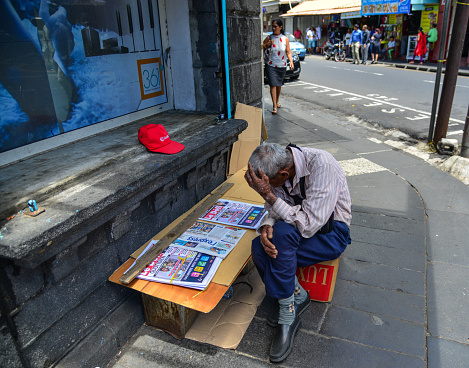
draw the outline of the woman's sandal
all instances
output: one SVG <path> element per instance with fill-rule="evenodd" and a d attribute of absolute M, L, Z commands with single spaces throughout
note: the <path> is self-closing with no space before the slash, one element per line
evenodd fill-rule
<path fill-rule="evenodd" d="M 272 113 L 273 114 L 277 114 L 277 108 L 273 108 Z"/>
<path fill-rule="evenodd" d="M 277 108 L 281 108 L 281 104 L 279 103 L 277 103 Z"/>

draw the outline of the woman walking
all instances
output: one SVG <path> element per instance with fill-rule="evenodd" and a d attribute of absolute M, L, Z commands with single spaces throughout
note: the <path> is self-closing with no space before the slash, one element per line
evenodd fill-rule
<path fill-rule="evenodd" d="M 418 31 L 417 41 L 417 45 L 414 51 L 413 58 L 414 59 L 408 63 L 413 64 L 414 64 L 416 56 L 420 56 L 420 61 L 419 65 L 423 65 L 423 56 L 426 55 L 427 51 L 427 40 L 422 27 L 420 27 Z"/>
<path fill-rule="evenodd" d="M 273 106 L 272 113 L 277 114 L 277 108 L 280 108 L 279 97 L 286 73 L 287 63 L 287 58 L 289 61 L 289 65 L 292 70 L 294 68 L 292 56 L 288 39 L 284 33 L 282 19 L 276 19 L 272 21 L 272 35 L 268 36 L 263 42 L 264 58 L 266 75 L 268 79 Z"/>
<path fill-rule="evenodd" d="M 378 62 L 378 58 L 380 51 L 381 38 L 380 29 L 378 28 L 377 27 L 374 33 L 371 38 L 371 42 L 372 48 L 371 50 L 372 60 L 371 64 L 375 64 Z"/>

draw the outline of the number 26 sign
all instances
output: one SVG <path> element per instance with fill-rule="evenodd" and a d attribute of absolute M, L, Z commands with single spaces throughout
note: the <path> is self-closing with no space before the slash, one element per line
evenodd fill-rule
<path fill-rule="evenodd" d="M 161 58 L 152 58 L 146 59 L 137 60 L 138 72 L 139 77 L 140 87 L 141 96 L 142 100 L 149 99 L 154 97 L 159 96 L 164 94 L 163 71 L 163 67 L 161 63 Z"/>

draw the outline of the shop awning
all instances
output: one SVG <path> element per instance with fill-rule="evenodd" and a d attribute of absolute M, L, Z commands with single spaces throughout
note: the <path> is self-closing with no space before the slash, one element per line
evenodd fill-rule
<path fill-rule="evenodd" d="M 312 15 L 335 14 L 347 12 L 360 11 L 361 9 L 361 0 L 314 0 L 312 1 L 305 1 L 301 3 L 286 13 L 282 15 L 282 17 L 291 16 Z"/>

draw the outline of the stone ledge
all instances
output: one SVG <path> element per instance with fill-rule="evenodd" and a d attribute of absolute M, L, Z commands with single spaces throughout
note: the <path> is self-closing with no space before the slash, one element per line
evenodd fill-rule
<path fill-rule="evenodd" d="M 40 197 L 34 196 L 34 190 L 51 182 L 49 177 L 41 177 L 29 190 L 28 195 L 43 199 L 38 204 L 47 211 L 36 218 L 29 218 L 20 214 L 1 226 L 0 256 L 16 260 L 29 256 L 45 253 L 41 258 L 47 259 L 61 251 L 72 243 L 85 235 L 73 230 L 79 228 L 92 228 L 94 223 L 102 223 L 111 219 L 127 209 L 121 202 L 125 200 L 126 204 L 138 202 L 159 188 L 175 180 L 185 172 L 197 166 L 212 155 L 215 150 L 222 151 L 228 148 L 247 125 L 246 121 L 233 119 L 218 125 L 213 124 L 214 116 L 179 112 L 170 112 L 157 115 L 93 137 L 17 164 L 22 168 L 35 167 L 35 174 L 42 169 L 31 164 L 44 165 L 43 172 L 53 172 L 56 166 L 64 167 L 63 180 L 69 180 L 67 187 L 47 191 Z M 186 147 L 181 153 L 174 155 L 165 155 L 148 152 L 137 140 L 138 127 L 152 122 L 164 124 L 172 139 L 182 142 Z M 10 176 L 4 178 L 11 181 L 22 180 L 10 166 L 0 170 L 9 172 Z M 77 154 L 83 160 L 89 160 L 89 166 L 76 159 Z M 74 167 L 81 170 L 81 174 L 73 177 Z M 16 191 L 23 186 L 9 182 Z M 100 154 L 101 161 L 94 160 L 94 154 Z M 55 241 L 66 235 L 60 242 Z M 56 177 L 61 173 L 54 173 Z"/>

